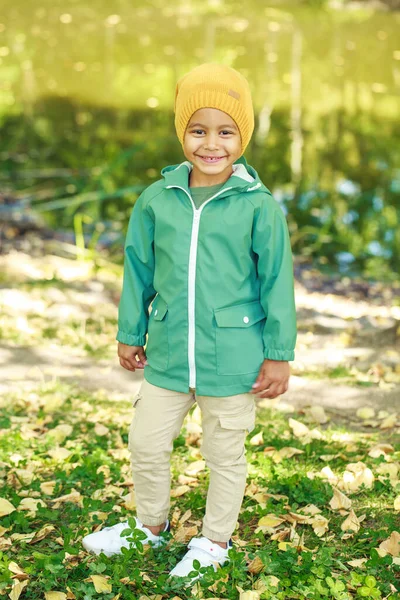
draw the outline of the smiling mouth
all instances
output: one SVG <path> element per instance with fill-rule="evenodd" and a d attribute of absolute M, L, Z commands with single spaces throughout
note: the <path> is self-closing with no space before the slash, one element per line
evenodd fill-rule
<path fill-rule="evenodd" d="M 216 163 L 220 161 L 225 158 L 227 157 L 225 156 L 220 157 L 208 156 L 203 156 L 197 155 L 199 158 L 205 162 L 210 163 Z"/>

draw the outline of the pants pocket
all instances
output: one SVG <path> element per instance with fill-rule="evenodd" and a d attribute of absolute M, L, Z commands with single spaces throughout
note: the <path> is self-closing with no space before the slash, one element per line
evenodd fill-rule
<path fill-rule="evenodd" d="M 128 433 L 128 448 L 132 453 L 132 438 L 136 427 L 137 421 L 137 406 L 140 401 L 141 401 L 142 397 L 140 390 L 133 399 L 132 402 L 132 406 L 135 410 L 134 411 L 133 417 L 131 421 Z"/>
<path fill-rule="evenodd" d="M 132 407 L 135 408 L 142 396 L 140 390 L 135 396 L 132 401 Z"/>
<path fill-rule="evenodd" d="M 148 333 L 148 339 L 146 347 L 146 355 L 150 367 L 156 370 L 164 371 L 168 368 L 169 356 L 168 315 L 168 306 L 161 296 L 157 295 L 152 306 L 152 311 L 149 318 Z"/>
<path fill-rule="evenodd" d="M 255 407 L 253 407 L 252 411 L 247 413 L 233 416 L 220 416 L 219 419 L 220 425 L 222 429 L 231 430 L 238 430 L 250 432 L 254 429 L 255 425 Z"/>
<path fill-rule="evenodd" d="M 258 372 L 264 358 L 264 351 L 262 334 L 265 321 L 265 315 L 259 300 L 233 306 L 215 309 L 214 313 L 216 325 L 216 355 L 217 373 L 221 375 L 238 375 Z"/>

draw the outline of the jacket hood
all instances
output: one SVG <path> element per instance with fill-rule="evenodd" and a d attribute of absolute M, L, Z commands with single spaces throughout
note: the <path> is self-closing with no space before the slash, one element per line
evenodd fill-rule
<path fill-rule="evenodd" d="M 256 170 L 247 163 L 246 159 L 242 155 L 233 165 L 233 173 L 220 189 L 234 190 L 243 192 L 256 190 L 270 193 L 260 179 Z M 189 192 L 189 174 L 193 167 L 192 163 L 187 160 L 179 164 L 168 166 L 161 170 L 161 174 L 164 179 L 164 187 L 179 187 L 184 189 Z"/>

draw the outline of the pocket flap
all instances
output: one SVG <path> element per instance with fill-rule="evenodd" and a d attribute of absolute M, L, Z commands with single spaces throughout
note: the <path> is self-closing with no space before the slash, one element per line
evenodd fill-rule
<path fill-rule="evenodd" d="M 214 312 L 215 317 L 218 327 L 231 327 L 244 328 L 249 327 L 261 320 L 265 318 L 265 314 L 259 300 L 242 304 L 223 308 L 215 309 Z"/>
<path fill-rule="evenodd" d="M 168 310 L 168 307 L 166 303 L 161 297 L 162 296 L 157 296 L 157 298 L 154 304 L 152 311 L 154 320 L 159 321 L 163 320 Z"/>
<path fill-rule="evenodd" d="M 249 432 L 253 430 L 255 426 L 255 410 L 252 410 L 250 413 L 232 416 L 219 416 L 220 425 L 223 429 L 234 430 L 246 430 Z"/>

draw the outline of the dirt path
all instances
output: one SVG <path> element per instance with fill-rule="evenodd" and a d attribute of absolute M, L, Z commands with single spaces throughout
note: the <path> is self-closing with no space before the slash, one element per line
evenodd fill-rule
<path fill-rule="evenodd" d="M 10 326 L 20 327 L 22 318 L 28 331 L 32 312 L 39 312 L 44 327 L 68 327 L 69 314 L 85 323 L 89 319 L 106 318 L 116 319 L 116 296 L 119 284 L 118 274 L 94 281 L 89 278 L 87 265 L 50 256 L 47 261 L 19 254 L 1 258 L 0 270 L 4 274 L 0 294 L 0 329 L 3 333 L 3 340 L 0 344 L 0 393 L 7 394 L 15 388 L 29 388 L 52 378 L 88 389 L 102 389 L 126 395 L 127 399 L 135 396 L 144 375 L 139 372 L 132 374 L 120 368 L 116 358 L 98 359 L 92 358 L 81 345 L 74 346 L 62 343 L 57 338 L 32 342 L 24 343 L 24 337 L 19 330 L 16 342 L 10 333 Z M 290 389 L 281 399 L 280 404 L 284 410 L 318 404 L 335 414 L 352 416 L 359 407 L 370 406 L 377 410 L 398 411 L 400 406 L 399 337 L 400 308 L 321 293 L 311 293 L 299 284 L 296 293 L 298 310 L 299 336 Z M 57 276 L 53 286 L 35 287 L 32 283 L 50 278 Z M 109 337 L 110 348 L 116 342 Z"/>
<path fill-rule="evenodd" d="M 74 355 L 74 349 L 55 347 L 15 347 L 4 344 L 0 346 L 0 393 L 7 393 L 17 388 L 30 388 L 44 381 L 48 381 L 54 378 L 72 385 L 92 390 L 103 389 L 113 393 L 117 392 L 126 395 L 127 399 L 133 398 L 138 390 L 143 379 L 143 372 L 130 373 L 121 368 L 116 360 L 104 360 L 98 361 L 92 358 Z M 362 387 L 340 383 L 336 384 L 329 379 L 314 379 L 292 375 L 290 389 L 280 400 L 283 405 L 291 404 L 295 407 L 304 407 L 315 404 L 320 405 L 332 412 L 354 414 L 359 407 L 370 406 L 378 410 L 395 411 L 399 409 L 400 386 L 395 386 L 391 389 Z"/>

